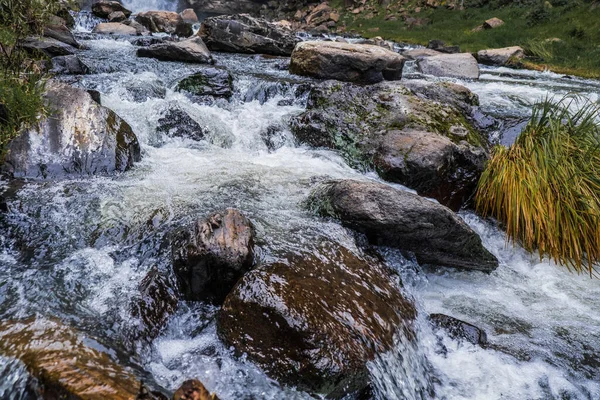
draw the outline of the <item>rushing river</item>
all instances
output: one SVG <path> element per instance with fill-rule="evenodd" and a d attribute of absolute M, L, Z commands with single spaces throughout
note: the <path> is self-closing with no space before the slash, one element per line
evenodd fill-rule
<path fill-rule="evenodd" d="M 257 225 L 259 256 L 263 261 L 307 247 L 318 238 L 329 238 L 353 248 L 353 235 L 334 222 L 315 217 L 301 206 L 315 182 L 329 178 L 378 179 L 375 174 L 352 170 L 336 152 L 296 145 L 285 122 L 305 109 L 307 79 L 290 75 L 285 69 L 285 60 L 280 58 L 216 53 L 217 66 L 227 67 L 234 76 L 235 93 L 231 101 L 195 102 L 172 89 L 178 80 L 206 66 L 136 58 L 136 47 L 124 40 L 116 40 L 80 33 L 80 41 L 88 48 L 79 55 L 92 69 L 93 74 L 66 79 L 72 84 L 101 92 L 103 105 L 112 109 L 132 126 L 142 145 L 143 160 L 131 171 L 116 177 L 25 184 L 8 200 L 8 212 L 0 214 L 0 320 L 52 315 L 89 333 L 120 354 L 137 354 L 126 361 L 172 391 L 188 378 L 198 378 L 223 399 L 307 399 L 311 396 L 277 385 L 249 362 L 235 358 L 217 339 L 212 307 L 182 303 L 162 334 L 150 344 L 126 342 L 124 333 L 133 322 L 128 311 L 141 279 L 153 265 L 168 270 L 168 252 L 161 246 L 169 230 L 220 208 L 237 207 Z M 383 355 L 370 365 L 377 399 L 418 399 L 417 387 L 433 383 L 436 399 L 600 399 L 600 284 L 586 276 L 579 276 L 506 243 L 504 235 L 495 226 L 467 212 L 461 216 L 480 234 L 486 247 L 500 259 L 500 267 L 493 273 L 424 270 L 390 249 L 381 249 L 391 265 L 399 270 L 420 311 L 418 349 L 400 349 Z M 547 73 L 485 68 L 478 82 L 461 82 L 480 96 L 482 118 L 489 121 L 489 133 L 498 141 L 509 143 L 527 118 L 532 103 L 542 98 L 576 92 L 596 101 L 600 83 Z M 483 349 L 432 331 L 424 317 L 433 312 L 451 315 L 484 328 L 496 349 Z M 208 132 L 202 142 L 157 135 L 158 119 L 174 105 L 184 110 Z M 0 357 L 0 398 L 18 398 L 25 371 L 19 363 Z M 407 68 L 406 79 L 425 79 Z"/>

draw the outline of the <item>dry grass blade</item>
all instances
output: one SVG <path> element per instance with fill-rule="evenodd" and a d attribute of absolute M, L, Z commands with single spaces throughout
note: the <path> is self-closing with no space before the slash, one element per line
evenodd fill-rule
<path fill-rule="evenodd" d="M 518 242 L 528 251 L 538 251 L 541 258 L 548 256 L 557 262 L 580 273 L 586 271 L 592 276 L 597 275 L 597 268 L 600 263 L 600 127 L 598 123 L 600 115 L 600 105 L 569 96 L 559 101 L 546 100 L 534 106 L 532 119 L 525 129 L 510 148 L 497 146 L 479 182 L 475 206 L 483 216 L 491 215 L 500 221 L 505 227 L 509 240 Z M 578 111 L 570 111 L 576 104 Z"/>

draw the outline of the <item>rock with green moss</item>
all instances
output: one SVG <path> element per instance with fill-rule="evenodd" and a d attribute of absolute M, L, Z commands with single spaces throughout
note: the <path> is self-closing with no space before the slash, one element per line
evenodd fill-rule
<path fill-rule="evenodd" d="M 141 160 L 140 147 L 136 136 L 129 125 L 112 111 L 97 103 L 87 91 L 55 81 L 51 81 L 47 84 L 44 96 L 47 108 L 51 113 L 37 125 L 20 133 L 8 146 L 3 170 L 15 177 L 49 179 L 70 176 L 102 175 L 125 171 L 131 168 L 135 162 Z"/>
<path fill-rule="evenodd" d="M 307 111 L 291 121 L 292 130 L 299 141 L 318 147 L 325 147 L 339 150 L 345 158 L 356 166 L 367 169 L 375 168 L 383 178 L 408 186 L 424 196 L 435 198 L 441 203 L 455 210 L 467 203 L 474 191 L 488 155 L 486 140 L 469 121 L 467 113 L 478 100 L 466 88 L 439 83 L 437 88 L 415 87 L 414 92 L 399 82 L 383 82 L 375 85 L 363 86 L 339 82 L 327 81 L 313 89 L 309 97 Z"/>
<path fill-rule="evenodd" d="M 419 263 L 439 267 L 448 267 L 489 272 L 497 268 L 499 260 L 483 247 L 480 237 L 459 217 L 446 207 L 404 190 L 397 189 L 382 183 L 352 180 L 339 180 L 324 183 L 317 187 L 310 197 L 309 203 L 312 209 L 321 215 L 337 218 L 345 226 L 363 233 L 372 244 L 392 247 L 414 254 Z"/>
<path fill-rule="evenodd" d="M 231 74 L 226 69 L 214 68 L 207 68 L 185 78 L 178 83 L 176 90 L 181 91 L 185 91 L 198 96 L 211 96 L 229 98 L 233 95 L 233 79 Z"/>

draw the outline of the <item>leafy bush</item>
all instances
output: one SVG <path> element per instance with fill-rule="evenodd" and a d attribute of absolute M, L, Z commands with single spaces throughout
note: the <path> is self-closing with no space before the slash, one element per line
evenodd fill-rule
<path fill-rule="evenodd" d="M 541 258 L 547 255 L 559 263 L 578 272 L 586 270 L 592 275 L 597 275 L 596 269 L 600 259 L 600 128 L 598 124 L 600 105 L 586 101 L 581 105 L 579 98 L 567 97 L 558 102 L 547 100 L 534 106 L 532 119 L 511 148 L 497 146 L 480 180 L 476 198 L 476 207 L 481 214 L 494 216 L 504 225 L 509 239 L 520 244 L 529 251 L 537 250 Z M 570 111 L 576 103 L 580 111 Z"/>
<path fill-rule="evenodd" d="M 551 16 L 551 13 L 548 7 L 546 6 L 545 1 L 540 1 L 537 6 L 534 7 L 526 16 L 526 21 L 529 26 L 534 26 L 540 24 L 549 20 Z"/>
<path fill-rule="evenodd" d="M 34 35 L 40 35 L 52 16 L 58 12 L 62 7 L 59 0 L 0 0 L 0 107 L 1 111 L 0 126 L 0 154 L 4 152 L 7 143 L 15 137 L 24 126 L 35 124 L 38 117 L 44 110 L 41 97 L 45 80 L 45 76 L 40 71 L 35 61 L 44 57 L 40 54 L 33 54 L 19 46 L 26 37 Z"/>

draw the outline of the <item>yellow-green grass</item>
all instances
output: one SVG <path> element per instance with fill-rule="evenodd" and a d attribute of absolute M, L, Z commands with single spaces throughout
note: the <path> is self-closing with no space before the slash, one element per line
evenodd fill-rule
<path fill-rule="evenodd" d="M 484 216 L 493 216 L 502 224 L 510 240 L 519 243 L 528 251 L 538 251 L 541 260 L 545 255 L 577 272 L 587 272 L 592 276 L 597 276 L 597 268 L 600 261 L 600 128 L 597 122 L 600 114 L 600 107 L 596 104 L 585 101 L 578 112 L 569 111 L 570 103 L 585 100 L 569 97 L 557 102 L 547 100 L 534 106 L 533 117 L 523 132 L 511 147 L 497 146 L 481 177 L 476 196 L 476 208 Z"/>
<path fill-rule="evenodd" d="M 401 17 L 394 21 L 384 19 L 388 13 L 384 7 L 378 7 L 379 13 L 368 19 L 368 10 L 356 15 L 346 11 L 342 12 L 341 23 L 345 24 L 347 29 L 368 37 L 380 36 L 394 41 L 426 45 L 430 39 L 444 40 L 448 45 L 459 45 L 463 51 L 473 52 L 488 48 L 496 48 L 519 45 L 525 48 L 532 57 L 523 67 L 541 69 L 546 68 L 557 72 L 593 78 L 600 78 L 600 7 L 595 7 L 588 3 L 578 3 L 574 0 L 569 5 L 547 8 L 544 20 L 534 24 L 528 15 L 534 10 L 533 6 L 512 6 L 497 8 L 484 7 L 461 10 L 449 10 L 443 7 L 435 9 L 423 7 L 419 13 L 414 13 L 414 6 L 405 6 L 410 17 L 421 19 L 425 23 L 421 26 L 411 26 Z M 474 28 L 493 16 L 505 21 L 504 25 L 495 29 L 472 32 Z M 336 0 L 334 4 L 341 6 L 340 0 Z"/>

